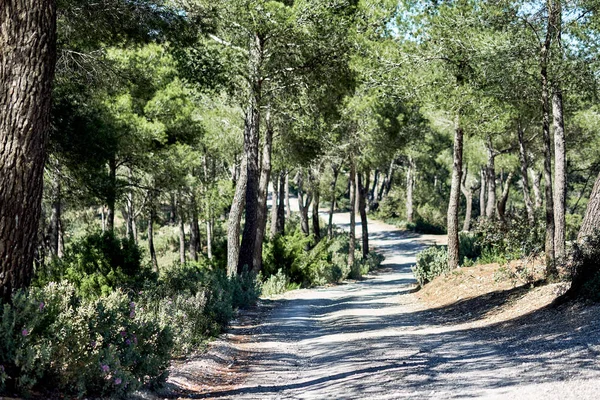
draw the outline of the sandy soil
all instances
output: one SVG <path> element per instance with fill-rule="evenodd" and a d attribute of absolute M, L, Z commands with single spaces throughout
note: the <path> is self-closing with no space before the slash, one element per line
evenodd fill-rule
<path fill-rule="evenodd" d="M 418 293 L 410 267 L 415 261 L 415 254 L 429 244 L 443 242 L 443 237 L 402 233 L 387 224 L 375 222 L 369 224 L 371 244 L 387 256 L 382 271 L 359 282 L 351 282 L 338 286 L 289 292 L 277 299 L 266 302 L 235 324 L 227 335 L 209 349 L 209 363 L 203 357 L 174 367 L 171 379 L 171 391 L 162 397 L 259 399 L 423 399 L 470 398 L 507 399 L 600 399 L 600 306 L 573 305 L 552 309 L 545 306 L 563 289 L 555 285 L 532 288 L 514 283 L 493 288 L 490 282 L 478 283 L 480 291 L 468 290 L 461 294 L 460 287 L 472 288 L 469 276 L 493 276 L 490 270 L 480 275 L 468 270 L 449 279 L 444 278 Z M 348 228 L 348 214 L 336 214 L 335 221 L 338 226 Z"/>

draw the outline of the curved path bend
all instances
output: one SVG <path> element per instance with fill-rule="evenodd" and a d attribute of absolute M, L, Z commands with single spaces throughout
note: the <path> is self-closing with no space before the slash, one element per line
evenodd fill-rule
<path fill-rule="evenodd" d="M 483 327 L 448 320 L 444 309 L 430 310 L 420 304 L 412 293 L 415 281 L 410 268 L 415 262 L 415 254 L 427 245 L 444 239 L 439 236 L 426 236 L 403 233 L 391 226 L 372 221 L 369 225 L 371 245 L 386 256 L 383 270 L 363 281 L 322 288 L 289 292 L 280 298 L 264 321 L 252 331 L 250 342 L 245 346 L 251 357 L 246 361 L 248 377 L 244 383 L 233 389 L 204 394 L 202 398 L 267 399 L 435 399 L 458 398 L 521 399 L 600 399 L 600 319 L 597 312 L 578 314 L 572 318 L 571 325 L 557 324 L 543 312 L 539 315 Z M 349 214 L 335 214 L 335 224 L 347 229 Z"/>

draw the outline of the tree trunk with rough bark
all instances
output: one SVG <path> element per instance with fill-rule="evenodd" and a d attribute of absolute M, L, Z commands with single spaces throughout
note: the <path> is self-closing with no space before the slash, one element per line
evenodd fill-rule
<path fill-rule="evenodd" d="M 468 173 L 465 170 L 462 181 L 461 186 L 461 190 L 466 200 L 466 206 L 465 217 L 462 230 L 466 232 L 470 230 L 471 225 L 473 194 L 474 189 L 471 185 L 467 186 L 466 182 Z"/>
<path fill-rule="evenodd" d="M 490 137 L 488 137 L 486 145 L 487 154 L 488 158 L 487 167 L 487 179 L 486 179 L 488 191 L 487 196 L 486 217 L 492 219 L 495 217 L 496 205 L 496 180 L 495 163 L 495 159 L 496 155 Z"/>
<path fill-rule="evenodd" d="M 406 218 L 408 223 L 413 223 L 413 217 L 414 213 L 413 208 L 413 199 L 414 177 L 414 160 L 409 156 L 407 172 L 406 177 Z"/>
<path fill-rule="evenodd" d="M 529 168 L 528 164 L 527 153 L 525 147 L 524 134 L 523 130 L 520 126 L 518 129 L 519 155 L 521 175 L 521 181 L 524 201 L 526 209 L 528 221 L 531 226 L 535 223 L 535 216 L 533 204 L 531 198 L 529 189 L 528 168 Z"/>
<path fill-rule="evenodd" d="M 319 216 L 318 212 L 320 205 L 320 193 L 318 189 L 314 190 L 312 205 L 312 220 L 313 232 L 316 243 L 321 240 L 321 233 Z"/>
<path fill-rule="evenodd" d="M 304 186 L 304 181 L 303 172 L 301 169 L 296 176 L 296 182 L 298 193 L 298 202 L 300 218 L 302 232 L 307 236 L 311 235 L 310 234 L 308 215 L 308 209 L 312 199 L 312 197 L 310 193 L 307 194 L 305 200 Z"/>
<path fill-rule="evenodd" d="M 361 173 L 356 173 L 356 195 L 358 198 L 358 209 L 360 216 L 361 220 L 362 246 L 362 255 L 363 259 L 366 259 L 369 253 L 368 223 L 366 208 L 366 199 L 368 191 L 368 184 L 363 184 L 363 177 Z"/>
<path fill-rule="evenodd" d="M 247 179 L 246 157 L 244 156 L 241 161 L 240 172 L 236 184 L 234 196 L 228 218 L 227 239 L 227 266 L 228 276 L 236 276 L 238 269 L 239 252 L 240 240 L 240 228 L 242 215 L 245 203 L 245 198 Z"/>
<path fill-rule="evenodd" d="M 278 204 L 281 199 L 279 196 L 279 175 L 275 174 L 273 178 L 272 187 L 273 187 L 272 196 L 272 203 L 270 213 L 270 230 L 269 237 L 271 240 L 275 238 L 277 234 L 278 220 L 278 210 L 279 208 Z"/>
<path fill-rule="evenodd" d="M 356 188 L 355 175 L 356 175 L 354 163 L 352 159 L 350 166 L 349 180 L 350 188 L 350 216 L 349 239 L 348 266 L 349 265 L 351 273 L 351 277 L 356 278 L 360 278 L 360 270 L 357 271 L 357 264 L 355 260 L 356 218 L 355 200 L 356 192 Z"/>
<path fill-rule="evenodd" d="M 285 204 L 286 218 L 289 219 L 291 218 L 291 211 L 290 198 L 289 177 L 289 171 L 286 171 L 285 182 Z"/>
<path fill-rule="evenodd" d="M 285 222 L 286 218 L 285 211 L 285 192 L 286 186 L 287 172 L 281 171 L 279 179 L 279 194 L 278 196 L 279 200 L 277 208 L 277 224 L 276 226 L 277 234 L 284 234 L 285 230 Z"/>
<path fill-rule="evenodd" d="M 149 209 L 148 226 L 147 230 L 148 234 L 148 244 L 152 267 L 154 272 L 159 273 L 157 258 L 153 240 L 154 237 L 153 224 L 155 218 L 154 201 L 154 197 L 153 190 L 150 190 L 148 195 L 149 203 Z"/>
<path fill-rule="evenodd" d="M 332 168 L 333 178 L 330 186 L 331 192 L 331 198 L 329 214 L 328 219 L 328 235 L 329 239 L 333 239 L 333 216 L 337 199 L 336 190 L 339 173 L 339 165 L 332 163 L 331 168 Z"/>
<path fill-rule="evenodd" d="M 548 277 L 556 275 L 554 240 L 554 233 L 555 229 L 554 218 L 554 214 L 552 174 L 552 156 L 550 126 L 550 109 L 548 71 L 548 56 L 552 34 L 550 33 L 551 25 L 549 22 L 546 40 L 541 51 L 541 74 L 540 72 L 542 90 L 541 94 L 542 108 L 543 147 L 544 157 L 545 208 L 546 224 L 545 250 L 546 266 L 546 274 Z"/>
<path fill-rule="evenodd" d="M 183 207 L 183 203 L 180 196 L 178 196 L 178 211 L 179 233 L 179 251 L 180 263 L 183 264 L 186 262 L 186 258 L 185 235 L 185 215 Z"/>
<path fill-rule="evenodd" d="M 482 168 L 480 173 L 480 177 L 481 181 L 480 188 L 479 200 L 480 204 L 480 217 L 485 217 L 486 213 L 486 198 L 487 180 L 487 176 L 486 169 Z"/>
<path fill-rule="evenodd" d="M 529 169 L 532 177 L 532 184 L 534 196 L 534 204 L 536 210 L 541 208 L 543 204 L 542 194 L 541 187 L 541 183 L 542 173 L 537 172 L 533 169 Z"/>
<path fill-rule="evenodd" d="M 238 268 L 238 273 L 242 272 L 244 268 L 253 269 L 256 259 L 255 254 L 257 235 L 259 228 L 259 212 L 260 206 L 259 199 L 260 171 L 259 162 L 260 108 L 262 93 L 262 86 L 261 67 L 263 59 L 263 38 L 258 34 L 254 34 L 251 42 L 249 56 L 249 75 L 251 83 L 251 92 L 246 116 L 244 134 L 244 151 L 246 159 L 247 180 L 246 187 L 245 221 L 239 253 Z"/>
<path fill-rule="evenodd" d="M 0 267 L 0 300 L 8 301 L 15 290 L 28 286 L 32 275 L 35 249 L 41 211 L 44 166 L 47 140 L 50 129 L 51 92 L 56 56 L 56 2 L 52 0 L 43 1 L 25 0 L 4 0 L 0 8 Z"/>
<path fill-rule="evenodd" d="M 600 229 L 600 173 L 597 178 L 591 193 L 583 221 L 577 237 L 577 242 L 581 243 L 596 230 Z"/>
<path fill-rule="evenodd" d="M 567 183 L 566 170 L 567 166 L 566 153 L 566 146 L 563 111 L 563 99 L 561 90 L 558 83 L 555 83 L 553 94 L 552 102 L 554 129 L 554 155 L 555 159 L 554 194 L 554 216 L 555 226 L 554 239 L 555 257 L 560 260 L 563 260 L 565 256 L 566 232 L 566 197 Z"/>
<path fill-rule="evenodd" d="M 511 183 L 514 173 L 510 172 L 507 177 L 506 182 L 504 186 L 503 192 L 497 206 L 497 212 L 499 217 L 502 222 L 506 222 L 505 216 L 506 212 L 506 206 L 509 194 Z"/>
<path fill-rule="evenodd" d="M 267 111 L 266 120 L 267 128 L 265 134 L 265 140 L 262 155 L 262 164 L 261 168 L 258 193 L 257 227 L 252 266 L 252 270 L 257 274 L 262 268 L 262 251 L 267 222 L 267 203 L 268 189 L 271 172 L 271 158 L 273 134 L 273 128 L 270 119 L 270 113 Z"/>
<path fill-rule="evenodd" d="M 190 224 L 190 235 L 189 246 L 190 258 L 194 261 L 198 261 L 201 250 L 200 241 L 200 230 L 198 216 L 198 206 L 195 194 L 190 195 L 190 216 L 189 220 Z M 208 235 L 210 234 L 207 231 L 207 247 L 210 247 Z"/>
<path fill-rule="evenodd" d="M 458 226 L 459 220 L 460 188 L 462 177 L 463 141 L 464 132 L 460 124 L 459 118 L 457 118 L 457 125 L 455 129 L 453 157 L 453 167 L 452 174 L 450 198 L 447 217 L 448 243 L 448 264 L 450 269 L 458 268 L 459 264 L 459 230 Z"/>

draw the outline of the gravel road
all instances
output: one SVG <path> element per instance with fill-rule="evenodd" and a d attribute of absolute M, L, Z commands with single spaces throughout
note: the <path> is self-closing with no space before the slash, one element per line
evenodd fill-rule
<path fill-rule="evenodd" d="M 403 233 L 386 224 L 374 222 L 369 224 L 371 244 L 386 256 L 383 271 L 362 281 L 331 287 L 290 292 L 278 299 L 265 320 L 250 331 L 249 357 L 246 361 L 248 379 L 235 388 L 202 394 L 202 398 L 265 399 L 411 399 L 477 398 L 500 399 L 600 399 L 600 314 L 598 307 L 569 306 L 558 310 L 541 310 L 504 323 L 474 324 L 471 313 L 449 319 L 446 309 L 427 309 L 412 293 L 416 285 L 409 266 L 414 265 L 416 253 L 425 246 L 444 238 Z M 348 214 L 335 214 L 335 224 L 348 228 Z"/>

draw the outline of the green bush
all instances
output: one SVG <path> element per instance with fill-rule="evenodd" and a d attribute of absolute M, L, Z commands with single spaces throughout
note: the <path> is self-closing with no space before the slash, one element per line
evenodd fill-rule
<path fill-rule="evenodd" d="M 139 311 L 149 320 L 157 321 L 160 327 L 171 327 L 174 338 L 174 351 L 178 356 L 188 353 L 202 345 L 212 336 L 219 334 L 226 327 L 233 316 L 236 308 L 244 307 L 255 303 L 260 291 L 255 276 L 247 273 L 229 279 L 223 269 L 213 269 L 204 261 L 197 263 L 175 264 L 163 273 L 156 284 L 150 283 L 139 295 Z"/>
<path fill-rule="evenodd" d="M 432 280 L 436 277 L 444 273 L 449 271 L 448 262 L 448 254 L 446 246 L 431 246 L 417 254 L 417 261 L 416 265 L 412 267 L 412 270 L 418 283 L 421 287 Z"/>
<path fill-rule="evenodd" d="M 275 274 L 267 278 L 262 284 L 262 295 L 267 297 L 283 293 L 287 291 L 289 287 L 290 283 L 289 278 L 285 275 L 281 269 Z"/>
<path fill-rule="evenodd" d="M 152 384 L 164 381 L 170 360 L 172 337 L 168 328 L 160 328 L 154 321 L 145 319 L 137 315 L 136 306 L 123 292 L 117 290 L 109 295 L 92 300 L 86 300 L 79 297 L 74 286 L 67 283 L 50 283 L 46 286 L 15 294 L 11 304 L 3 304 L 0 328 L 0 393 L 26 395 L 34 389 L 52 388 L 62 393 L 80 396 L 89 395 L 102 395 L 121 396 L 146 384 Z"/>
<path fill-rule="evenodd" d="M 42 270 L 36 274 L 35 285 L 42 286 L 51 281 L 67 280 L 76 286 L 80 295 L 88 299 L 109 294 L 117 288 L 133 292 L 137 291 L 143 286 L 145 281 L 157 279 L 149 268 L 142 265 L 142 252 L 132 239 L 120 239 L 110 232 L 102 233 L 96 232 L 78 239 L 67 248 L 63 259 L 54 259 L 48 269 Z"/>

